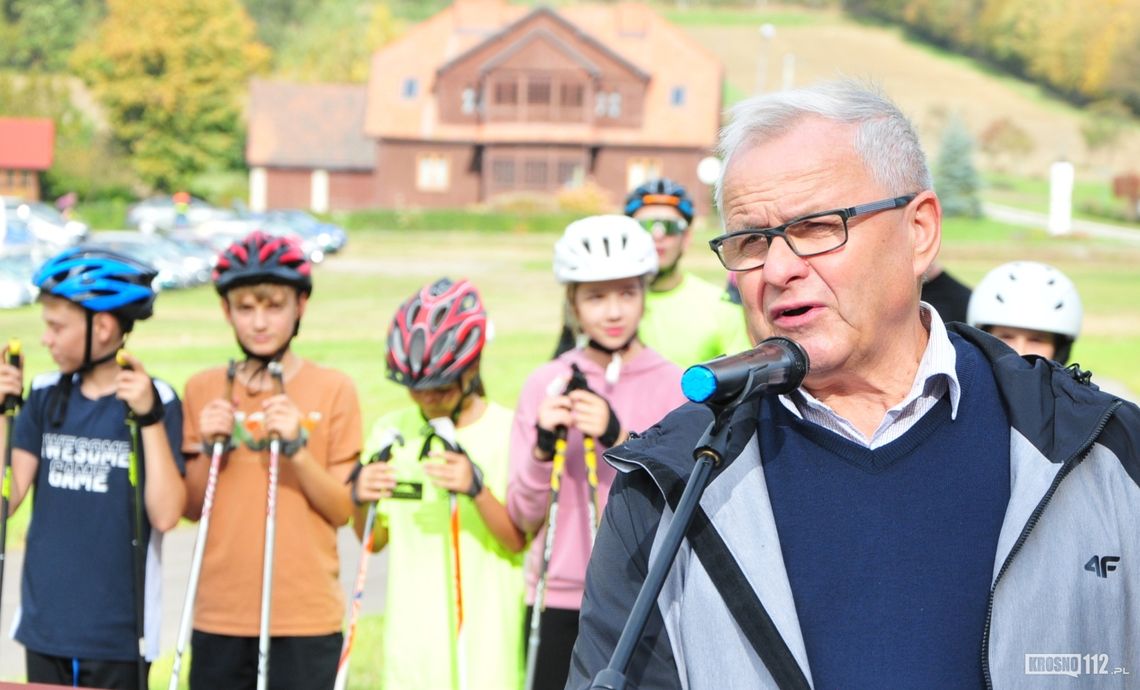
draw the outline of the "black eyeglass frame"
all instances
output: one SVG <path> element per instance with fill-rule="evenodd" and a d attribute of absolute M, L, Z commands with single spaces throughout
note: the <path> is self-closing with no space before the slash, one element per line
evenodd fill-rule
<path fill-rule="evenodd" d="M 844 208 L 822 211 L 809 214 L 792 219 L 782 225 L 770 228 L 746 228 L 721 235 L 709 241 L 709 246 L 727 270 L 737 272 L 755 270 L 764 266 L 764 262 L 749 268 L 732 268 L 728 266 L 720 250 L 725 241 L 738 237 L 752 235 L 760 235 L 767 239 L 769 248 L 774 237 L 782 237 L 790 249 L 799 257 L 804 258 L 832 252 L 846 245 L 849 236 L 848 221 L 858 216 L 905 207 L 918 196 L 918 192 Z M 819 251 L 802 253 L 796 249 L 794 242 L 787 236 L 786 229 L 794 225 L 815 218 L 838 215 L 842 221 L 844 235 L 842 241 L 834 247 Z"/>

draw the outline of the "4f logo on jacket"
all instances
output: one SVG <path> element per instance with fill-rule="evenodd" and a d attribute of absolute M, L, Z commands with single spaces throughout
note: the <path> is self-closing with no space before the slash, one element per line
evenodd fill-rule
<path fill-rule="evenodd" d="M 1109 572 L 1114 572 L 1117 568 L 1117 564 L 1120 560 L 1119 556 L 1094 556 L 1084 565 L 1084 569 L 1093 573 L 1098 577 L 1103 578 L 1107 578 Z"/>

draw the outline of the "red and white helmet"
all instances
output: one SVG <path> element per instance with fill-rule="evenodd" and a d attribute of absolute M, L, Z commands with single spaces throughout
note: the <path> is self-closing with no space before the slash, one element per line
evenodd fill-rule
<path fill-rule="evenodd" d="M 421 289 L 398 308 L 393 318 L 388 335 L 387 367 L 389 378 L 413 390 L 425 390 L 444 387 L 456 382 L 464 371 L 478 359 L 487 338 L 488 319 L 480 297 L 474 286 L 466 280 L 453 281 L 443 278 Z"/>

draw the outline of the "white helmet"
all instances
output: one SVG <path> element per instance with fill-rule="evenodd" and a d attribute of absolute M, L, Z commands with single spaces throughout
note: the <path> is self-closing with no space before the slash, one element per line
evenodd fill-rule
<path fill-rule="evenodd" d="M 653 238 L 635 219 L 622 215 L 598 215 L 584 218 L 571 223 L 557 242 L 554 251 L 554 272 L 557 280 L 564 284 L 602 281 L 655 274 L 659 267 Z"/>
<path fill-rule="evenodd" d="M 981 328 L 987 326 L 1004 326 L 1029 329 L 1062 335 L 1074 341 L 1079 335 L 1083 313 L 1080 297 L 1073 283 L 1059 270 L 1049 265 L 1030 261 L 1019 261 L 1001 265 L 988 273 L 973 291 L 968 307 L 967 320 L 970 325 Z"/>

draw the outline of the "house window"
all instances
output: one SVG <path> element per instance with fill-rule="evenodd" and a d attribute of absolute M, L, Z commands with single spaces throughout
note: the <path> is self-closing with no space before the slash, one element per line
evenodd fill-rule
<path fill-rule="evenodd" d="M 497 105 L 516 105 L 518 98 L 518 90 L 517 83 L 513 82 L 497 82 L 494 88 L 494 100 Z"/>
<path fill-rule="evenodd" d="M 462 102 L 461 109 L 464 114 L 471 114 L 476 111 L 477 103 L 477 99 L 476 92 L 474 88 L 469 87 L 464 89 L 461 96 Z"/>
<path fill-rule="evenodd" d="M 562 84 L 560 88 L 561 94 L 561 105 L 568 107 L 581 107 L 584 102 L 584 87 L 580 84 Z"/>
<path fill-rule="evenodd" d="M 527 160 L 524 164 L 524 185 L 533 188 L 542 188 L 546 186 L 547 182 L 548 167 L 546 160 Z"/>
<path fill-rule="evenodd" d="M 401 94 L 402 98 L 407 99 L 413 99 L 417 97 L 419 92 L 419 83 L 417 78 L 413 77 L 407 77 L 402 81 Z"/>
<path fill-rule="evenodd" d="M 510 159 L 501 159 L 492 161 L 491 170 L 491 175 L 494 186 L 510 188 L 514 186 L 515 174 L 515 167 L 514 160 Z"/>
<path fill-rule="evenodd" d="M 676 86 L 671 89 L 670 96 L 670 104 L 675 107 L 680 107 L 685 105 L 686 97 L 686 90 L 684 86 Z"/>
<path fill-rule="evenodd" d="M 596 94 L 595 111 L 595 116 L 600 117 L 604 117 L 607 111 L 608 95 L 606 92 L 599 92 Z"/>
<path fill-rule="evenodd" d="M 421 191 L 446 191 L 449 186 L 449 162 L 446 156 L 439 154 L 423 154 L 417 157 L 417 167 L 416 188 Z"/>
<path fill-rule="evenodd" d="M 557 169 L 557 181 L 560 186 L 564 186 L 577 187 L 581 185 L 581 164 L 577 161 L 570 161 L 564 160 L 558 162 Z"/>
<path fill-rule="evenodd" d="M 620 92 L 615 91 L 613 92 L 598 92 L 595 107 L 595 116 L 602 117 L 617 118 L 621 116 L 622 99 Z"/>
<path fill-rule="evenodd" d="M 527 103 L 531 105 L 546 105 L 550 103 L 551 97 L 551 84 L 547 81 L 532 81 L 527 83 Z"/>
<path fill-rule="evenodd" d="M 611 118 L 617 118 L 621 116 L 621 94 L 618 92 L 609 93 L 607 108 L 607 116 Z"/>
<path fill-rule="evenodd" d="M 627 164 L 627 176 L 626 189 L 634 189 L 650 179 L 658 178 L 662 176 L 662 163 L 660 159 L 654 158 L 630 158 Z"/>

